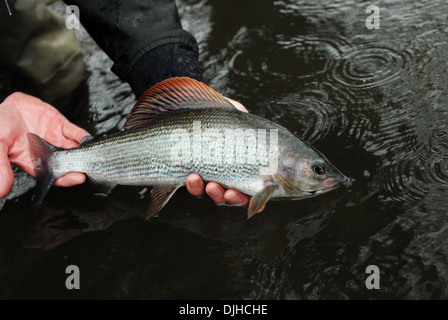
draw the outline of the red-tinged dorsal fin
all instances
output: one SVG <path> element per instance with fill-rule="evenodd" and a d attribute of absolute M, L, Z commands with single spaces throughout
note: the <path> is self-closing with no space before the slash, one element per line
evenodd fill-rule
<path fill-rule="evenodd" d="M 142 95 L 133 108 L 127 117 L 126 121 L 123 128 L 128 129 L 144 125 L 153 120 L 174 110 L 197 108 L 234 108 L 232 104 L 223 96 L 203 83 L 187 77 L 175 77 L 163 81 L 153 86 Z"/>

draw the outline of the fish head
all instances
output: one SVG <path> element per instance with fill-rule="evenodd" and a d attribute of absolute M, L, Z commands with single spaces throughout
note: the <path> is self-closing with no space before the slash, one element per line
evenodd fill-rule
<path fill-rule="evenodd" d="M 289 196 L 294 197 L 311 197 L 334 189 L 347 182 L 348 178 L 343 174 L 322 155 L 312 149 L 305 152 L 297 153 L 288 153 L 279 160 L 277 173 L 275 178 Z"/>

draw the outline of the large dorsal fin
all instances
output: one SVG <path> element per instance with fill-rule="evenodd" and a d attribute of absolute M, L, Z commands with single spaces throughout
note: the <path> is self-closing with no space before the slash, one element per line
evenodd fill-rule
<path fill-rule="evenodd" d="M 232 104 L 223 96 L 203 83 L 193 79 L 185 77 L 175 77 L 163 81 L 153 86 L 141 96 L 129 114 L 123 128 L 128 129 L 141 126 L 154 119 L 171 111 L 176 110 L 194 108 L 204 108 L 208 107 L 213 108 L 234 108 Z"/>

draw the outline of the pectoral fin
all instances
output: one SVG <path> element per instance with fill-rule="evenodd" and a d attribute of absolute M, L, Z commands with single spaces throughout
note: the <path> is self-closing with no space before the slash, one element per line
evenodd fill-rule
<path fill-rule="evenodd" d="M 89 187 L 93 193 L 92 194 L 105 196 L 109 194 L 116 185 L 116 184 L 105 181 L 101 181 L 93 178 L 89 176 L 87 176 L 86 182 Z"/>
<path fill-rule="evenodd" d="M 260 191 L 254 195 L 251 199 L 249 203 L 248 212 L 248 219 L 260 211 L 263 207 L 269 200 L 277 187 L 277 185 L 269 182 L 270 183 L 266 183 L 265 187 Z"/>
<path fill-rule="evenodd" d="M 154 187 L 152 191 L 151 200 L 150 206 L 146 217 L 148 219 L 153 216 L 157 214 L 166 204 L 177 190 L 179 188 L 183 185 L 182 184 L 180 185 L 175 185 L 159 187 Z"/>

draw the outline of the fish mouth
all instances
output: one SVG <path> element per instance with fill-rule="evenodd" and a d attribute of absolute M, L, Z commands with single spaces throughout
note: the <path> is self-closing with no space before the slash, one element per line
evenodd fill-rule
<path fill-rule="evenodd" d="M 333 178 L 329 178 L 325 179 L 323 183 L 324 189 L 325 190 L 333 189 L 341 185 L 346 183 L 349 179 L 346 176 L 342 175 L 339 177 Z"/>
<path fill-rule="evenodd" d="M 338 187 L 343 184 L 344 184 L 350 180 L 346 177 L 347 176 L 342 175 L 335 178 L 334 177 L 328 178 L 323 181 L 323 188 L 318 190 L 307 190 L 303 191 L 310 195 L 313 196 L 327 192 Z"/>

